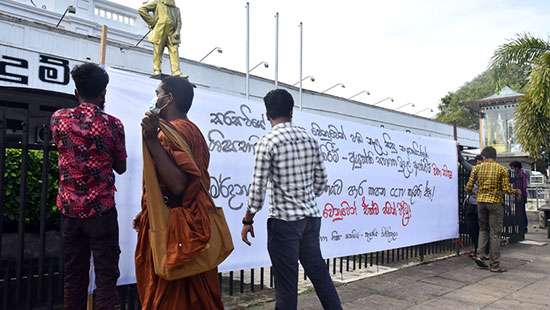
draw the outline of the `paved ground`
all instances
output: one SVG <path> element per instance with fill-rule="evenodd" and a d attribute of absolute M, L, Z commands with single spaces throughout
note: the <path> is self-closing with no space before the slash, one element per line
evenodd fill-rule
<path fill-rule="evenodd" d="M 478 269 L 470 258 L 464 255 L 406 268 L 374 277 L 367 278 L 346 284 L 342 284 L 337 287 L 345 309 L 515 309 L 550 309 L 550 245 L 541 246 L 522 244 L 514 244 L 503 248 L 502 261 L 508 272 L 500 274 Z M 308 290 L 299 296 L 299 309 L 322 309 L 313 290 Z M 273 296 L 271 291 L 261 293 L 267 302 L 251 307 L 255 309 L 274 309 L 274 303 L 270 300 Z M 527 240 L 547 242 L 545 231 L 539 230 L 526 236 Z M 228 306 L 228 308 L 243 308 L 242 304 L 238 306 Z"/>

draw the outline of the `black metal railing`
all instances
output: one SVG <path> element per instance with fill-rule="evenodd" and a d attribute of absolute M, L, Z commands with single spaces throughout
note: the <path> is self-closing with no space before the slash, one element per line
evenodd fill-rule
<path fill-rule="evenodd" d="M 56 155 L 55 149 L 49 141 L 49 133 L 47 124 L 43 125 L 44 138 L 42 143 L 29 143 L 29 118 L 24 122 L 20 143 L 8 142 L 6 138 L 6 116 L 0 108 L 0 309 L 56 309 L 63 303 L 63 260 L 60 216 L 52 205 L 57 178 L 55 161 Z M 464 211 L 460 203 L 459 218 L 460 238 L 382 251 L 326 260 L 327 268 L 334 274 L 378 266 L 388 266 L 413 261 L 424 261 L 427 256 L 459 253 L 461 249 L 470 245 L 471 241 L 464 227 Z M 238 270 L 218 274 L 223 294 L 233 295 L 256 291 L 274 287 L 273 275 L 270 267 L 247 270 Z M 506 199 L 503 238 L 512 242 L 523 239 L 523 232 L 513 199 Z M 121 309 L 140 309 L 135 285 L 119 286 L 121 301 Z M 463 191 L 466 175 L 461 168 L 459 174 L 459 195 L 458 199 L 461 203 L 465 196 Z M 28 199 L 36 192 L 40 194 L 36 198 Z M 14 165 L 14 160 L 10 156 L 19 156 Z"/>

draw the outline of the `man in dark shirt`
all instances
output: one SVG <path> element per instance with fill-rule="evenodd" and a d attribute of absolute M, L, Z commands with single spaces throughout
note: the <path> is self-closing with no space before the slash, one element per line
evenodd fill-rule
<path fill-rule="evenodd" d="M 103 112 L 105 101 L 106 87 L 110 79 L 104 69 L 95 64 L 87 63 L 75 67 L 71 72 L 76 87 L 75 94 L 79 104 L 76 108 L 58 110 L 52 115 L 51 122 L 52 135 L 59 153 L 59 191 L 56 205 L 63 215 L 64 263 L 64 309 L 86 309 L 87 288 L 89 280 L 90 256 L 93 254 L 96 277 L 96 294 L 95 309 L 113 309 L 118 303 L 116 284 L 119 274 L 118 263 L 120 252 L 118 238 L 118 225 L 114 199 L 115 181 L 113 170 L 120 174 L 126 171 L 126 156 L 124 129 L 120 120 Z"/>
<path fill-rule="evenodd" d="M 522 163 L 518 161 L 512 161 L 509 165 L 513 173 L 513 177 L 511 178 L 511 182 L 514 188 L 521 191 L 521 195 L 516 197 L 516 209 L 519 213 L 521 217 L 522 228 L 525 233 L 529 232 L 528 231 L 528 221 L 526 211 L 526 204 L 528 196 L 528 192 L 527 189 L 529 181 L 528 174 L 524 171 L 522 167 Z"/>

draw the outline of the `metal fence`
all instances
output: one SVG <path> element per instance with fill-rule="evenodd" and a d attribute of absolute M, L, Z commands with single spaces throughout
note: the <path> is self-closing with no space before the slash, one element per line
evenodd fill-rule
<path fill-rule="evenodd" d="M 60 216 L 51 204 L 57 178 L 55 174 L 55 150 L 50 141 L 47 124 L 43 125 L 41 133 L 43 142 L 39 144 L 29 144 L 29 122 L 24 122 L 21 127 L 21 139 L 15 142 L 7 138 L 6 117 L 0 108 L 0 309 L 54 309 L 62 306 L 63 298 L 63 243 L 60 235 L 61 225 Z M 376 266 L 392 265 L 400 262 L 423 261 L 426 255 L 459 253 L 462 248 L 470 246 L 471 242 L 464 228 L 464 211 L 462 205 L 459 209 L 460 235 L 458 239 L 447 240 L 407 247 L 326 260 L 328 269 L 334 274 Z M 274 287 L 273 277 L 270 268 L 259 268 L 250 270 L 240 270 L 219 274 L 219 280 L 222 287 L 223 294 L 232 295 Z M 523 234 L 513 201 L 507 199 L 504 226 L 503 239 L 513 242 L 523 238 Z M 121 299 L 121 309 L 140 309 L 135 284 L 118 287 Z M 459 173 L 459 188 L 464 189 L 465 172 L 461 169 Z M 464 200 L 464 193 L 460 189 L 458 200 Z"/>

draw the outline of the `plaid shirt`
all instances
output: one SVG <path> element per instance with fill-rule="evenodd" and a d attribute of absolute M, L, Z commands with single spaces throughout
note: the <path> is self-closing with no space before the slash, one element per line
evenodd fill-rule
<path fill-rule="evenodd" d="M 263 137 L 256 145 L 256 158 L 253 179 L 249 195 L 248 211 L 253 214 L 257 213 L 263 205 L 266 189 L 270 190 L 270 202 L 269 217 L 289 221 L 294 221 L 309 217 L 321 217 L 315 199 L 324 192 L 327 181 L 327 175 L 320 154 L 318 143 L 304 129 L 292 126 L 290 122 L 279 124 L 273 127 L 272 132 Z"/>
<path fill-rule="evenodd" d="M 57 208 L 66 216 L 76 218 L 91 218 L 115 207 L 114 194 L 115 190 L 115 179 L 113 171 L 113 162 L 126 159 L 124 128 L 120 120 L 103 112 L 97 105 L 82 102 L 77 108 L 57 110 L 52 116 L 51 121 L 52 136 L 59 151 L 59 190 L 57 198 Z"/>
<path fill-rule="evenodd" d="M 477 197 L 477 202 L 480 203 L 501 204 L 503 201 L 503 194 L 506 193 L 513 194 L 514 192 L 510 184 L 507 170 L 499 164 L 493 161 L 487 161 L 481 164 L 476 165 L 473 169 L 466 187 L 467 192 L 471 193 L 476 182 L 478 186 Z"/>

